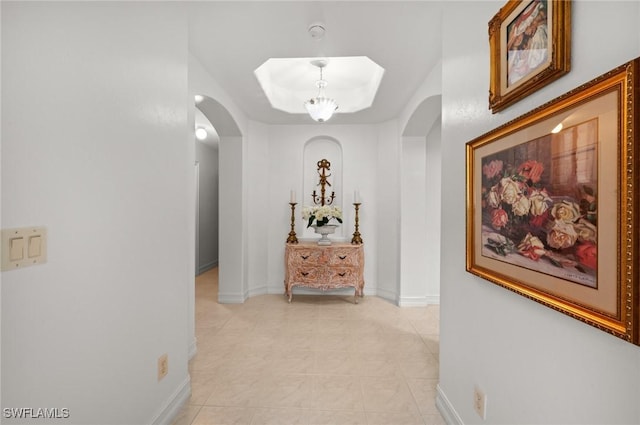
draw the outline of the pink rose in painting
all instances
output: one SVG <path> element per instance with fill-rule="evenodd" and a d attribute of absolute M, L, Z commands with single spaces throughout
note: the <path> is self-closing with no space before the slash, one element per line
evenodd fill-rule
<path fill-rule="evenodd" d="M 499 229 L 505 226 L 508 222 L 508 216 L 505 210 L 501 209 L 496 209 L 492 211 L 492 225 L 495 229 Z"/>
<path fill-rule="evenodd" d="M 534 184 L 540 181 L 544 168 L 543 164 L 533 160 L 529 160 L 520 165 L 518 169 L 518 173 L 526 179 L 531 180 Z"/>
<path fill-rule="evenodd" d="M 588 243 L 581 244 L 576 247 L 576 256 L 581 264 L 591 269 L 596 270 L 597 268 L 597 248 L 595 244 L 590 242 L 586 242 Z"/>
<path fill-rule="evenodd" d="M 547 223 L 549 219 L 549 212 L 548 210 L 543 213 L 539 215 L 535 216 L 536 215 L 532 216 L 529 222 L 531 226 L 536 227 L 544 227 Z"/>
<path fill-rule="evenodd" d="M 503 171 L 503 162 L 500 160 L 492 160 L 487 164 L 483 165 L 483 174 L 489 179 L 490 179 L 496 176 Z"/>

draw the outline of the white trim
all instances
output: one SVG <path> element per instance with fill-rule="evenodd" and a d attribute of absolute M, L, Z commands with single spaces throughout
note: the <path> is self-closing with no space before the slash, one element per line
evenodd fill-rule
<path fill-rule="evenodd" d="M 197 353 L 197 339 L 198 338 L 194 337 L 188 348 L 188 356 L 189 360 L 192 360 L 193 358 Z"/>
<path fill-rule="evenodd" d="M 428 305 L 440 305 L 440 295 L 431 295 L 426 297 Z"/>
<path fill-rule="evenodd" d="M 168 425 L 172 423 L 188 400 L 191 395 L 190 377 L 188 374 L 186 378 L 166 402 L 161 410 L 151 422 L 154 425 Z"/>
<path fill-rule="evenodd" d="M 440 305 L 440 296 L 426 296 L 424 297 L 400 297 L 399 304 L 398 302 L 399 307 L 421 307 L 429 305 Z"/>
<path fill-rule="evenodd" d="M 222 304 L 241 304 L 245 302 L 246 298 L 247 297 L 240 293 L 226 293 L 228 294 L 219 293 L 218 296 L 218 302 Z"/>
<path fill-rule="evenodd" d="M 219 263 L 219 262 L 216 258 L 216 260 L 210 262 L 203 265 L 200 265 L 198 268 L 198 274 L 201 274 L 207 271 L 216 267 L 218 267 Z"/>
<path fill-rule="evenodd" d="M 453 406 L 449 401 L 439 384 L 438 384 L 436 388 L 437 392 L 436 397 L 436 406 L 445 421 L 446 424 L 451 425 L 464 425 L 462 420 L 455 410 Z"/>
<path fill-rule="evenodd" d="M 377 296 L 382 298 L 395 304 L 396 305 L 398 305 L 398 298 L 397 293 L 393 292 L 383 289 L 378 288 L 376 294 Z M 366 295 L 366 291 L 365 289 L 365 293 Z"/>
<path fill-rule="evenodd" d="M 261 286 L 259 287 L 253 288 L 249 290 L 248 297 L 250 298 L 256 296 L 268 294 L 268 287 L 266 286 Z"/>

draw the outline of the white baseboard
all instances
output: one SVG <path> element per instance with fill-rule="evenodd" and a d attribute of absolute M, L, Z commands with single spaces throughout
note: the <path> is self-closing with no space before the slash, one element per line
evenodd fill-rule
<path fill-rule="evenodd" d="M 376 295 L 393 303 L 393 304 L 398 305 L 398 297 L 397 293 L 393 292 L 383 289 L 378 288 L 376 294 Z M 366 288 L 365 290 L 365 295 L 366 293 Z"/>
<path fill-rule="evenodd" d="M 198 338 L 194 337 L 188 348 L 188 359 L 190 360 L 194 359 L 193 358 L 197 353 L 197 339 Z"/>
<path fill-rule="evenodd" d="M 420 307 L 430 305 L 440 305 L 440 296 L 426 296 L 424 297 L 400 297 L 398 305 L 401 307 Z"/>
<path fill-rule="evenodd" d="M 219 263 L 218 259 L 213 261 L 199 266 L 198 270 L 198 274 L 201 274 L 207 271 L 216 267 L 218 267 Z"/>
<path fill-rule="evenodd" d="M 240 293 L 219 293 L 218 296 L 218 302 L 222 304 L 243 304 L 247 297 Z"/>
<path fill-rule="evenodd" d="M 267 286 L 261 286 L 259 287 L 253 288 L 249 290 L 248 297 L 250 298 L 255 296 L 264 295 L 268 293 L 268 289 Z"/>
<path fill-rule="evenodd" d="M 154 425 L 170 425 L 177 416 L 182 408 L 188 400 L 191 394 L 190 377 L 188 374 L 186 379 L 180 384 L 176 390 L 165 403 L 163 408 L 161 410 L 151 422 Z"/>
<path fill-rule="evenodd" d="M 464 425 L 462 420 L 455 410 L 452 404 L 451 404 L 438 383 L 437 388 L 436 401 L 436 406 L 438 410 L 441 414 L 443 418 L 448 425 Z"/>

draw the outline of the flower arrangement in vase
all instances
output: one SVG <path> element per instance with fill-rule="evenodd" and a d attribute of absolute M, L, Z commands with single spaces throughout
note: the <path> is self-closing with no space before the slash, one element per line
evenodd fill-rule
<path fill-rule="evenodd" d="M 340 207 L 336 206 L 322 205 L 324 206 L 304 206 L 302 212 L 302 217 L 307 223 L 307 228 L 313 227 L 315 232 L 321 235 L 321 238 L 318 242 L 319 245 L 331 245 L 331 241 L 328 239 L 327 235 L 334 232 L 338 224 L 331 223 L 332 219 L 342 224 L 342 211 Z"/>

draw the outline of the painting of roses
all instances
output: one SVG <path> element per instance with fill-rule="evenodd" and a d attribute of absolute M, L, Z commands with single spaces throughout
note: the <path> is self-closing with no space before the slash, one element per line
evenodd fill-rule
<path fill-rule="evenodd" d="M 640 57 L 610 71 L 466 143 L 466 270 L 471 274 L 640 346 L 640 122 Z"/>
<path fill-rule="evenodd" d="M 589 287 L 597 288 L 597 170 L 597 138 L 598 120 L 593 119 L 569 128 L 558 131 L 482 158 L 482 234 L 483 242 L 482 255 Z"/>

